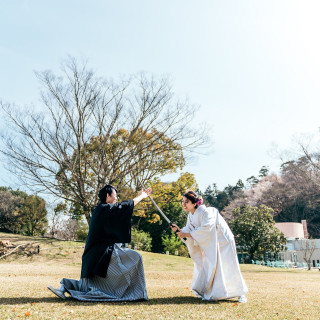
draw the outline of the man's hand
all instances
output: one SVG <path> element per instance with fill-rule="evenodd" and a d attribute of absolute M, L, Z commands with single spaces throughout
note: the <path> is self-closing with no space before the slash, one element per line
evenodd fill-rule
<path fill-rule="evenodd" d="M 152 192 L 152 189 L 150 188 L 145 189 L 147 190 L 141 189 L 141 190 L 139 194 L 139 196 L 141 195 L 143 199 L 148 197 Z"/>
<path fill-rule="evenodd" d="M 134 205 L 136 205 L 142 200 L 146 198 L 151 194 L 152 190 L 151 188 L 147 188 L 146 190 L 142 189 L 141 190 L 138 195 L 138 196 L 133 199 L 134 203 Z"/>

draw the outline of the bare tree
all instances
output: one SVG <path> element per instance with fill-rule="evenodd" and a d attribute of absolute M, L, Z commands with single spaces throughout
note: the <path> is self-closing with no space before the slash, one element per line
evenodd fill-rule
<path fill-rule="evenodd" d="M 313 239 L 304 239 L 299 241 L 300 247 L 303 252 L 303 258 L 306 262 L 308 265 L 308 270 L 311 270 L 312 258 L 312 256 L 316 248 L 316 241 Z"/>
<path fill-rule="evenodd" d="M 138 175 L 145 181 L 183 167 L 186 158 L 190 156 L 195 147 L 203 146 L 207 141 L 204 127 L 191 125 L 197 108 L 187 102 L 182 102 L 175 100 L 168 78 L 154 79 L 143 74 L 118 84 L 98 78 L 84 65 L 80 65 L 71 57 L 63 66 L 62 75 L 58 77 L 49 71 L 36 73 L 44 89 L 41 95 L 41 112 L 36 112 L 33 107 L 28 110 L 16 109 L 10 104 L 0 103 L 11 124 L 12 133 L 3 136 L 4 146 L 1 151 L 9 162 L 9 170 L 15 174 L 28 186 L 38 192 L 47 192 L 65 200 L 73 205 L 89 222 L 91 212 L 98 199 L 98 190 L 106 183 L 111 183 L 121 188 L 136 188 Z"/>
<path fill-rule="evenodd" d="M 305 180 L 313 189 L 317 189 L 317 191 L 320 191 L 320 149 L 319 147 L 320 143 L 319 136 L 319 131 L 318 134 L 302 134 L 294 136 L 295 145 L 294 150 L 286 150 L 278 154 L 283 163 L 283 167 L 287 172 L 289 171 L 291 175 L 295 175 L 297 180 Z"/>
<path fill-rule="evenodd" d="M 248 204 L 247 199 L 246 197 L 241 197 L 233 199 L 224 209 L 223 209 L 221 213 L 226 220 L 227 221 L 228 221 L 232 220 L 235 216 L 234 211 L 235 213 L 235 209 L 239 208 L 243 208 Z"/>
<path fill-rule="evenodd" d="M 50 203 L 47 203 L 47 207 L 49 210 L 48 217 L 49 225 L 48 232 L 48 236 L 52 237 L 52 238 L 56 237 L 58 231 L 61 227 L 62 223 L 62 218 L 63 214 L 66 209 L 66 207 L 65 203 L 60 203 L 56 204 L 52 203 L 48 202 Z"/>
<path fill-rule="evenodd" d="M 78 220 L 68 219 L 62 224 L 60 224 L 60 228 L 58 229 L 56 233 L 58 238 L 60 239 L 67 240 L 76 240 L 76 232 L 78 228 Z"/>
<path fill-rule="evenodd" d="M 274 174 L 267 176 L 262 176 L 261 180 L 257 182 L 251 187 L 238 197 L 237 196 L 231 200 L 228 206 L 223 209 L 222 213 L 227 220 L 233 219 L 234 215 L 234 209 L 239 208 L 243 208 L 247 205 L 254 206 L 259 206 L 263 204 L 273 209 L 277 214 L 281 203 L 280 198 L 282 194 L 279 195 L 277 186 L 283 184 L 281 177 Z"/>

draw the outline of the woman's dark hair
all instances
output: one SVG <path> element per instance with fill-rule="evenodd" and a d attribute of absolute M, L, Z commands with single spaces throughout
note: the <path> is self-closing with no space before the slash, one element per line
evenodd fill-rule
<path fill-rule="evenodd" d="M 184 195 L 184 197 L 191 201 L 193 205 L 199 201 L 199 197 L 197 193 L 191 190 L 187 191 Z M 199 206 L 197 205 L 194 207 L 196 208 Z"/>
<path fill-rule="evenodd" d="M 98 196 L 101 202 L 102 203 L 106 203 L 107 194 L 109 194 L 110 197 L 111 195 L 113 190 L 115 190 L 117 194 L 118 193 L 117 189 L 113 186 L 108 184 L 106 185 L 99 191 Z"/>

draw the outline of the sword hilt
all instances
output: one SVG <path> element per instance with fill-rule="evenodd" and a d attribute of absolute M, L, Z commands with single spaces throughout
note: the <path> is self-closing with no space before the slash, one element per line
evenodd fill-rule
<path fill-rule="evenodd" d="M 170 224 L 171 228 L 173 225 L 173 223 L 171 221 Z M 177 235 L 178 229 L 175 231 L 174 231 Z M 188 238 L 184 238 L 182 239 L 186 241 L 187 239 Z M 180 229 L 180 231 L 181 231 L 181 230 Z"/>

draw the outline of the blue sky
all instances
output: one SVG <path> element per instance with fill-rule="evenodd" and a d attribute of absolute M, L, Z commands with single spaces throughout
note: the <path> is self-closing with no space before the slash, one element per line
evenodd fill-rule
<path fill-rule="evenodd" d="M 52 1 L 0 1 L 0 99 L 20 105 L 38 105 L 40 88 L 33 71 L 49 69 L 58 72 L 61 61 L 70 55 L 80 59 L 88 59 L 90 65 L 100 76 L 117 79 L 122 76 L 144 71 L 160 76 L 167 75 L 171 76 L 176 94 L 182 98 L 187 96 L 191 102 L 201 106 L 200 111 L 190 126 L 201 126 L 205 121 L 209 126 L 213 144 L 213 153 L 200 155 L 184 169 L 194 173 L 201 189 L 216 181 L 220 190 L 228 184 L 235 184 L 239 178 L 244 179 L 256 174 L 264 164 L 276 173 L 282 161 L 272 155 L 272 145 L 277 144 L 280 149 L 289 148 L 294 134 L 305 132 L 317 132 L 320 122 L 320 59 L 319 31 L 320 27 L 320 1 L 258 1 L 254 0 L 240 1 L 143 0 L 109 1 L 58 0 Z M 10 175 L 1 167 L 0 185 L 13 184 Z M 6 127 L 1 122 L 1 131 Z"/>

